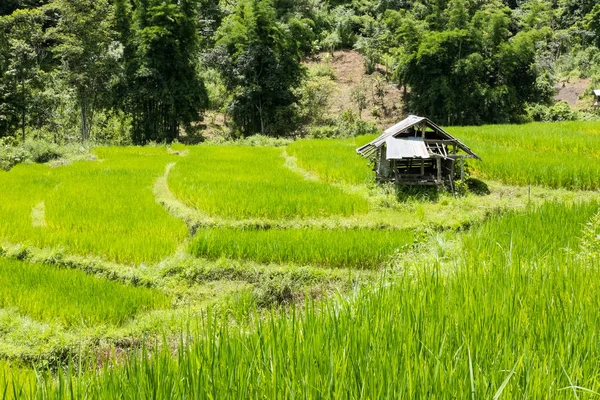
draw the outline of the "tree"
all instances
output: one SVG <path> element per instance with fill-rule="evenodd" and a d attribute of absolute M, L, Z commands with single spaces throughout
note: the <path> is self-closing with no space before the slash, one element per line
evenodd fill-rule
<path fill-rule="evenodd" d="M 55 56 L 62 64 L 62 76 L 75 91 L 80 113 L 80 124 L 81 140 L 88 141 L 93 125 L 94 112 L 105 102 L 109 93 L 114 71 L 117 67 L 117 62 L 120 57 L 120 50 L 115 47 L 114 10 L 108 0 L 56 0 L 53 4 L 60 15 L 58 25 L 52 29 L 51 35 L 58 43 L 52 50 Z"/>
<path fill-rule="evenodd" d="M 9 16 L 0 18 L 0 31 L 2 35 L 0 42 L 1 55 L 0 60 L 0 70 L 2 74 L 0 78 L 0 137 L 12 134 L 20 126 L 22 140 L 25 141 L 25 132 L 29 111 L 34 109 L 34 104 L 41 99 L 34 94 L 42 89 L 43 83 L 41 66 L 45 53 L 43 45 L 44 39 L 44 33 L 42 27 L 44 16 L 40 10 L 18 10 Z"/>
<path fill-rule="evenodd" d="M 217 34 L 216 48 L 209 56 L 209 62 L 219 70 L 225 84 L 231 95 L 228 104 L 228 110 L 236 127 L 245 135 L 256 133 L 272 135 L 279 135 L 291 130 L 296 119 L 295 111 L 292 106 L 297 100 L 293 89 L 299 86 L 305 74 L 304 69 L 300 63 L 300 52 L 297 41 L 293 38 L 287 26 L 277 22 L 275 11 L 270 0 L 242 0 L 238 4 L 233 13 L 225 19 Z"/>
<path fill-rule="evenodd" d="M 352 100 L 356 105 L 358 109 L 359 113 L 359 118 L 362 118 L 362 114 L 363 110 L 367 108 L 367 98 L 366 89 L 363 81 L 361 81 L 360 84 L 352 88 L 350 95 Z"/>
<path fill-rule="evenodd" d="M 208 100 L 204 84 L 196 68 L 198 56 L 197 4 L 195 0 L 168 1 L 154 0 L 137 0 L 133 17 L 133 27 L 120 29 L 130 29 L 130 33 L 121 34 L 126 42 L 126 60 L 125 109 L 133 115 L 133 138 L 135 143 L 145 143 L 149 141 L 165 141 L 170 142 L 178 137 L 181 126 L 189 130 L 193 121 L 197 120 L 208 104 Z"/>

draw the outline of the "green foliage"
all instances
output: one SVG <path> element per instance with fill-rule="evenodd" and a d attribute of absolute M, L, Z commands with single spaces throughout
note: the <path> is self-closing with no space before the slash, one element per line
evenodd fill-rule
<path fill-rule="evenodd" d="M 309 136 L 315 138 L 331 138 L 336 137 L 341 138 L 354 137 L 379 133 L 377 126 L 373 123 L 362 119 L 360 115 L 349 109 L 343 111 L 327 125 L 310 127 Z"/>
<path fill-rule="evenodd" d="M 256 133 L 276 136 L 291 132 L 295 127 L 295 113 L 292 107 L 296 100 L 293 89 L 299 86 L 305 72 L 300 63 L 300 50 L 296 41 L 286 27 L 277 22 L 275 11 L 270 0 L 243 0 L 238 3 L 233 13 L 226 18 L 217 33 L 216 49 L 209 56 L 209 63 L 217 68 L 220 72 L 227 90 L 231 93 L 227 108 L 236 127 L 245 135 Z"/>
<path fill-rule="evenodd" d="M 199 39 L 196 20 L 197 0 L 178 1 L 138 0 L 130 22 L 121 27 L 121 34 L 126 48 L 125 57 L 126 69 L 124 86 L 126 91 L 124 99 L 125 107 L 133 115 L 133 141 L 139 145 L 151 141 L 163 141 L 170 142 L 179 137 L 180 128 L 191 130 L 193 122 L 197 121 L 201 112 L 209 105 L 205 86 L 196 69 Z M 122 14 L 127 15 L 129 10 L 123 6 Z"/>
<path fill-rule="evenodd" d="M 572 110 L 566 101 L 559 101 L 549 107 L 541 104 L 535 105 L 527 109 L 530 118 L 534 121 L 551 122 L 567 121 L 578 120 L 578 113 Z"/>
<path fill-rule="evenodd" d="M 262 263 L 293 263 L 303 265 L 319 265 L 329 267 L 368 269 L 374 269 L 389 261 L 392 255 L 411 246 L 416 238 L 413 231 L 365 230 L 341 230 L 296 229 L 274 230 L 203 229 L 197 233 L 188 250 L 195 256 L 216 259 L 223 257 L 235 259 L 253 260 Z"/>
<path fill-rule="evenodd" d="M 110 89 L 111 77 L 117 67 L 120 50 L 113 48 L 115 35 L 113 9 L 108 0 L 56 0 L 52 4 L 60 15 L 57 26 L 49 31 L 50 37 L 58 43 L 52 50 L 55 57 L 60 61 L 63 66 L 64 79 L 74 90 L 79 108 L 81 137 L 83 141 L 88 140 L 93 126 L 94 114 L 102 104 L 106 105 L 108 101 L 107 97 Z"/>
<path fill-rule="evenodd" d="M 334 91 L 335 87 L 333 83 L 329 77 L 317 76 L 303 82 L 295 91 L 297 97 L 298 117 L 305 125 L 318 124 L 323 123 L 325 119 L 325 114 L 328 109 L 331 97 Z"/>
<path fill-rule="evenodd" d="M 77 325 L 92 326 L 90 325 L 108 324 L 121 325 L 142 310 L 169 306 L 169 299 L 159 291 L 142 288 L 136 288 L 90 276 L 81 271 L 60 269 L 52 266 L 0 259 L 0 307 L 5 308 L 17 308 L 20 313 L 44 322 L 57 322 L 65 326 Z"/>
<path fill-rule="evenodd" d="M 43 48 L 45 37 L 42 27 L 47 20 L 46 16 L 38 9 L 32 10 L 19 10 L 6 17 L 0 17 L 0 138 L 6 136 L 13 136 L 19 129 L 24 142 L 27 124 L 39 123 L 45 119 L 43 108 L 46 97 L 43 93 L 43 82 L 45 73 L 42 69 L 46 55 Z"/>
<path fill-rule="evenodd" d="M 341 189 L 323 183 L 308 181 L 285 167 L 281 149 L 264 147 L 232 146 L 205 146 L 201 145 L 190 149 L 190 154 L 176 164 L 168 178 L 169 186 L 176 196 L 205 214 L 237 219 L 244 218 L 265 218 L 269 219 L 313 217 L 336 215 L 351 215 L 368 211 L 368 204 L 361 196 L 345 194 Z"/>

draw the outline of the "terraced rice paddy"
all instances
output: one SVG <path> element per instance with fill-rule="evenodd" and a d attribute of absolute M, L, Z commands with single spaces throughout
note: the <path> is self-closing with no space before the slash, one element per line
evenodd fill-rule
<path fill-rule="evenodd" d="M 77 325 L 96 325 L 107 324 L 120 325 L 130 319 L 139 311 L 171 306 L 170 301 L 163 293 L 145 288 L 137 288 L 101 279 L 88 275 L 81 271 L 60 269 L 52 266 L 0 259 L 0 308 L 16 308 L 19 313 L 41 321 L 59 323 L 64 326 Z"/>
<path fill-rule="evenodd" d="M 357 138 L 343 139 L 303 140 L 297 141 L 288 146 L 287 151 L 289 155 L 296 157 L 299 166 L 308 171 L 315 173 L 322 179 L 328 182 L 357 184 L 357 185 L 369 183 L 373 180 L 373 173 L 366 160 L 357 156 L 355 150 L 359 147 L 367 143 L 375 137 L 369 136 L 362 136 Z"/>
<path fill-rule="evenodd" d="M 0 238 L 6 243 L 0 252 L 0 393 L 9 398 L 371 398 L 595 398 L 600 392 L 600 341 L 596 332 L 600 319 L 598 265 L 600 258 L 600 194 L 577 189 L 598 189 L 600 178 L 592 162 L 599 156 L 600 132 L 597 124 L 568 123 L 448 129 L 481 155 L 484 162 L 469 164 L 474 177 L 489 181 L 491 194 L 396 197 L 395 192 L 373 186 L 370 168 L 353 150 L 371 138 L 335 140 L 299 140 L 285 147 L 226 145 L 179 146 L 180 156 L 163 147 L 95 150 L 99 159 L 53 168 L 42 165 L 22 165 L 0 176 Z M 155 198 L 158 183 L 171 197 L 166 201 Z M 468 214 L 467 221 L 452 214 Z"/>
<path fill-rule="evenodd" d="M 67 253 L 90 255 L 122 263 L 151 263 L 159 261 L 174 252 L 177 246 L 187 236 L 187 230 L 183 222 L 171 217 L 155 200 L 152 190 L 153 183 L 162 174 L 167 163 L 177 158 L 168 154 L 165 148 L 114 148 L 96 150 L 99 161 L 79 162 L 71 165 L 55 168 L 42 165 L 20 165 L 8 172 L 0 171 L 0 185 L 3 189 L 0 193 L 0 240 L 31 245 L 38 247 L 60 247 Z"/>
<path fill-rule="evenodd" d="M 468 142 L 484 160 L 482 163 L 470 163 L 473 172 L 485 178 L 501 180 L 507 183 L 522 185 L 542 185 L 554 188 L 565 188 L 577 190 L 594 190 L 600 188 L 600 145 L 600 125 L 596 122 L 563 122 L 559 123 L 540 123 L 512 126 L 490 126 L 447 129 L 450 133 Z"/>
<path fill-rule="evenodd" d="M 264 230 L 211 229 L 203 229 L 197 233 L 189 248 L 192 255 L 213 259 L 226 258 L 250 260 L 262 263 L 292 263 L 304 265 L 319 265 L 329 267 L 338 267 L 367 269 L 376 268 L 389 261 L 395 253 L 405 251 L 414 243 L 415 235 L 412 231 L 363 230 L 279 229 Z"/>
<path fill-rule="evenodd" d="M 323 217 L 334 215 L 346 216 L 369 211 L 367 201 L 362 197 L 344 193 L 341 189 L 319 182 L 307 181 L 284 166 L 283 149 L 277 148 L 238 146 L 201 146 L 191 150 L 190 154 L 175 166 L 169 177 L 168 184 L 175 195 L 191 206 L 209 215 L 231 218 L 248 218 L 253 217 L 266 218 Z"/>

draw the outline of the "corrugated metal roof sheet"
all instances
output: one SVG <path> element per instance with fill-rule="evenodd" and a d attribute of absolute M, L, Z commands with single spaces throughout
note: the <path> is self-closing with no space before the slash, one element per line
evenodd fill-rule
<path fill-rule="evenodd" d="M 414 158 L 429 158 L 429 154 L 423 139 L 418 137 L 404 138 L 397 138 L 391 137 L 386 140 L 386 157 L 389 161 L 391 159 Z"/>
<path fill-rule="evenodd" d="M 455 138 L 446 132 L 440 127 L 425 117 L 410 115 L 409 117 L 397 124 L 389 128 L 380 136 L 369 143 L 356 149 L 357 153 L 362 155 L 364 157 L 369 157 L 380 147 L 385 143 L 387 139 L 395 136 L 424 121 L 426 125 L 435 130 L 440 135 L 446 139 L 454 141 L 456 145 L 468 154 L 475 158 L 481 159 L 465 145 Z"/>
<path fill-rule="evenodd" d="M 598 90 L 593 90 L 593 91 L 595 95 L 596 96 L 600 96 L 600 89 L 596 89 Z"/>

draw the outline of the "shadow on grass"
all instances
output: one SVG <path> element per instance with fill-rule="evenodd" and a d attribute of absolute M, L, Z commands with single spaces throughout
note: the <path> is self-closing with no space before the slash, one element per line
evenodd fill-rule
<path fill-rule="evenodd" d="M 474 178 L 469 178 L 465 180 L 466 184 L 469 192 L 479 196 L 489 195 L 491 192 L 488 186 L 484 181 Z"/>
<path fill-rule="evenodd" d="M 399 185 L 395 187 L 397 201 L 401 203 L 406 202 L 417 200 L 423 202 L 436 202 L 440 196 L 440 192 L 436 186 L 428 186 L 406 185 Z"/>
<path fill-rule="evenodd" d="M 386 190 L 393 190 L 396 198 L 399 203 L 402 203 L 414 201 L 436 203 L 440 198 L 442 193 L 446 193 L 450 191 L 448 188 L 439 190 L 436 186 L 398 185 L 400 186 L 390 185 Z M 457 181 L 455 187 L 455 191 L 454 195 L 459 197 L 464 196 L 469 193 L 479 196 L 489 195 L 491 192 L 488 186 L 484 181 L 474 178 L 468 178 L 463 182 Z"/>

